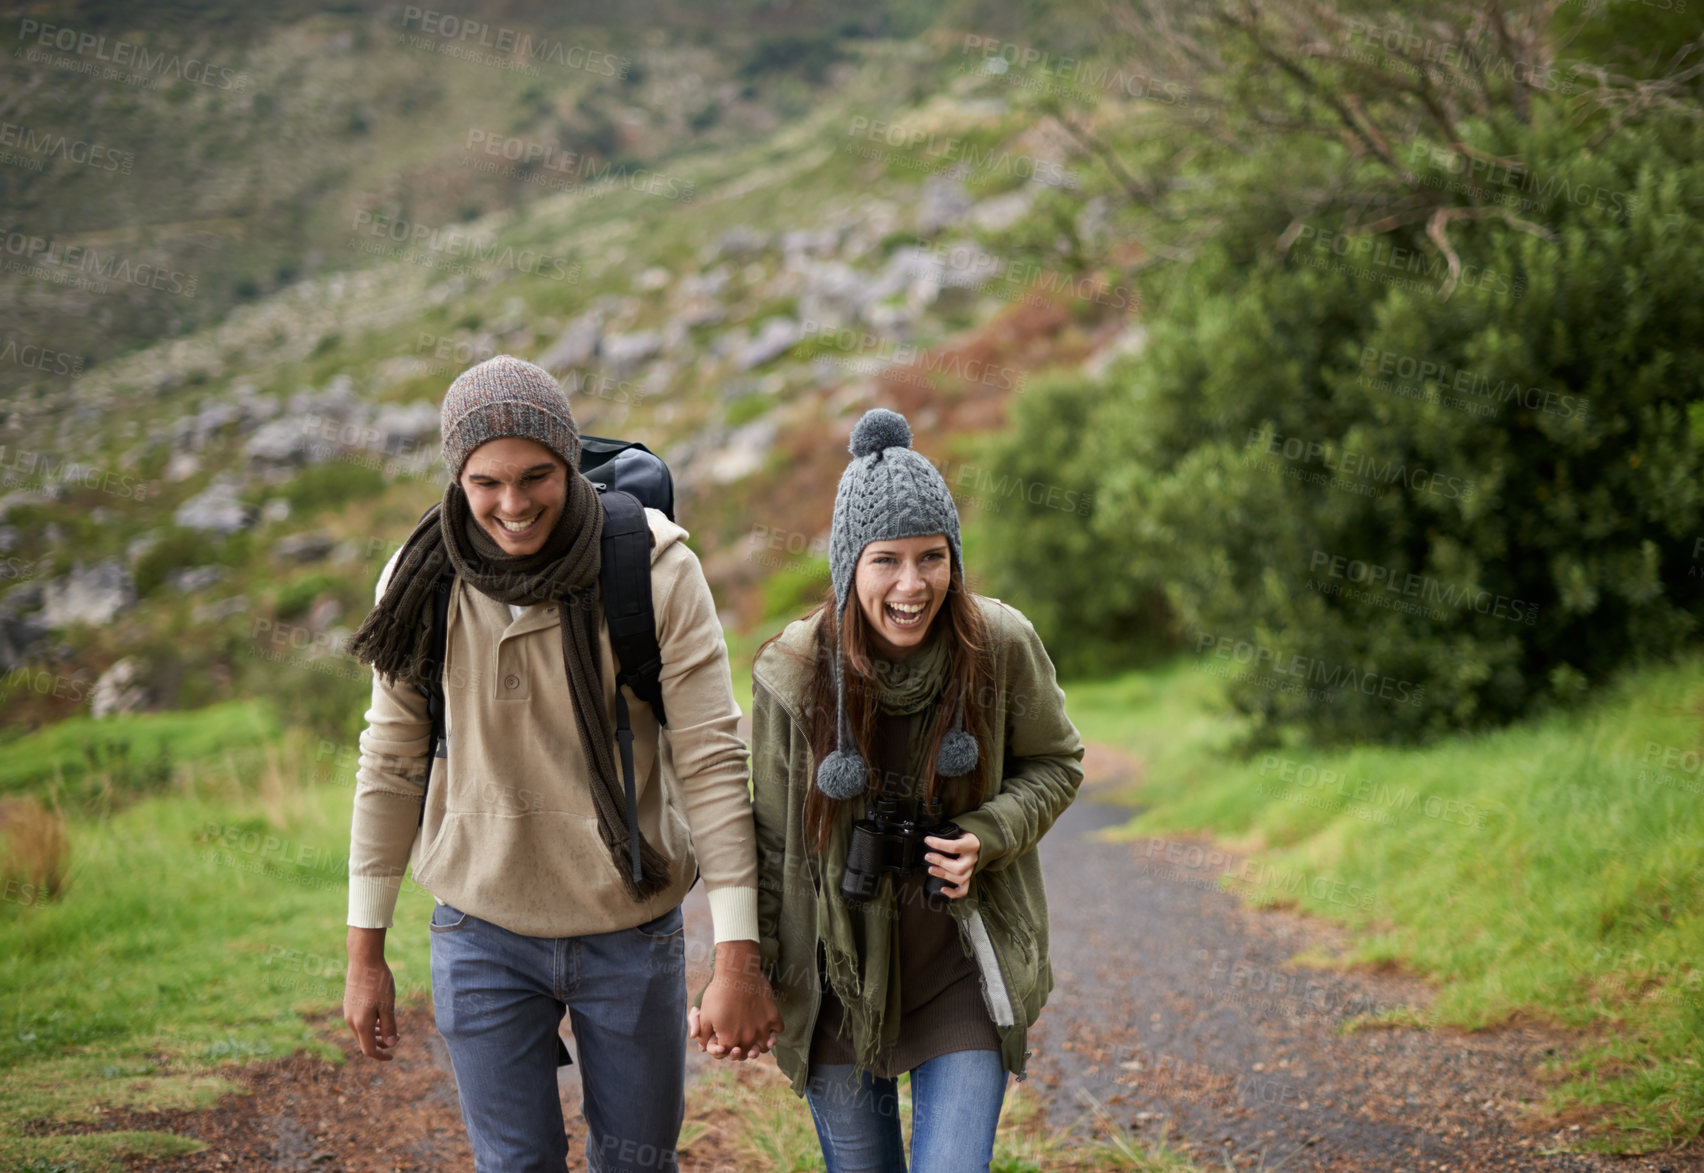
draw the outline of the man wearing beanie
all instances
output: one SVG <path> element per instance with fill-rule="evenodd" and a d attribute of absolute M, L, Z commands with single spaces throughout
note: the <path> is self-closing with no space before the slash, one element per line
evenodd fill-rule
<path fill-rule="evenodd" d="M 579 471 L 580 437 L 564 392 L 544 369 L 507 355 L 466 370 L 446 393 L 440 421 L 449 485 L 380 574 L 375 607 L 351 641 L 351 650 L 376 673 L 360 747 L 351 842 L 346 1018 L 366 1056 L 388 1061 L 397 1045 L 393 983 L 382 952 L 405 866 L 436 901 L 430 927 L 434 1013 L 453 1064 L 477 1171 L 565 1170 L 568 1148 L 556 1082 L 561 1017 L 569 1013 L 581 1067 L 588 1167 L 601 1173 L 672 1169 L 684 1107 L 685 987 L 681 901 L 699 873 L 706 882 L 716 938 L 715 977 L 704 995 L 698 1031 L 738 1059 L 766 1051 L 782 1026 L 767 983 L 757 975 L 755 841 L 725 644 L 706 580 L 679 527 L 658 511 L 646 510 L 666 739 L 650 707 L 629 694 L 638 819 L 630 820 L 615 745 L 616 670 L 599 584 L 604 509 L 598 492 Z M 427 645 L 435 585 L 453 571 L 441 666 Z M 433 726 L 421 686 L 442 678 L 444 736 L 433 757 Z"/>

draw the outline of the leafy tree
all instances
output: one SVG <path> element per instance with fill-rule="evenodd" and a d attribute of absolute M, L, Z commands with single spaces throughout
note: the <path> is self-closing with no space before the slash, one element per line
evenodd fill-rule
<path fill-rule="evenodd" d="M 1624 63 L 1569 58 L 1550 6 L 1449 5 L 1426 23 L 1317 5 L 1246 3 L 1175 39 L 1201 103 L 1158 140 L 1129 153 L 1068 110 L 1058 114 L 1117 176 L 1131 233 L 1176 256 L 1146 352 L 1099 380 L 1071 380 L 1018 410 L 1023 447 L 1096 478 L 1092 542 L 1029 516 L 993 520 L 1004 574 L 1021 581 L 1047 560 L 1091 547 L 1099 573 L 1052 577 L 1014 597 L 1049 608 L 1078 648 L 1100 647 L 1143 614 L 1141 600 L 1163 591 L 1184 642 L 1232 679 L 1232 698 L 1267 730 L 1298 721 L 1324 737 L 1410 737 L 1507 720 L 1548 697 L 1570 697 L 1632 656 L 1672 651 L 1695 633 L 1704 595 L 1703 368 L 1704 302 L 1692 289 L 1704 258 L 1703 177 L 1695 45 L 1657 60 L 1645 45 Z"/>

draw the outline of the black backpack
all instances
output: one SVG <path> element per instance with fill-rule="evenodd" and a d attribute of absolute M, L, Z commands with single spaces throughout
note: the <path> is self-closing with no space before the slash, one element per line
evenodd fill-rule
<path fill-rule="evenodd" d="M 600 592 L 617 669 L 616 686 L 617 737 L 624 781 L 633 875 L 636 883 L 642 876 L 630 718 L 623 685 L 651 707 L 658 723 L 666 728 L 667 720 L 660 688 L 661 657 L 656 638 L 650 574 L 651 534 L 644 510 L 649 505 L 674 520 L 674 485 L 668 466 L 641 443 L 583 435 L 580 471 L 597 487 L 606 513 L 601 544 Z M 445 699 L 441 680 L 446 650 L 448 605 L 455 574 L 448 565 L 435 584 L 429 644 L 434 669 L 431 686 L 422 686 L 432 724 L 430 757 L 448 757 L 444 742 Z"/>

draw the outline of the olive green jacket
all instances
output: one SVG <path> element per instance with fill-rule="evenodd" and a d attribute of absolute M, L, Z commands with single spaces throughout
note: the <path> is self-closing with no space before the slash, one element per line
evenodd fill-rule
<path fill-rule="evenodd" d="M 995 684 L 987 728 L 1001 732 L 997 742 L 980 747 L 988 763 L 985 799 L 977 809 L 954 816 L 954 821 L 981 841 L 978 860 L 967 896 L 949 903 L 967 951 L 977 962 L 986 1003 L 1001 1040 L 1004 1066 L 1023 1078 L 1027 1035 L 1054 984 L 1048 949 L 1048 916 L 1037 842 L 1074 798 L 1081 782 L 1083 749 L 1050 660 L 1033 627 L 1021 613 L 997 600 L 977 596 L 991 636 Z M 821 883 L 839 884 L 840 876 L 825 877 L 804 836 L 803 804 L 817 767 L 809 749 L 806 716 L 815 648 L 815 618 L 792 622 L 754 665 L 753 800 L 759 859 L 758 922 L 761 955 L 785 1025 L 773 1053 L 797 1093 L 805 1092 L 810 1045 L 821 1000 L 816 892 Z"/>

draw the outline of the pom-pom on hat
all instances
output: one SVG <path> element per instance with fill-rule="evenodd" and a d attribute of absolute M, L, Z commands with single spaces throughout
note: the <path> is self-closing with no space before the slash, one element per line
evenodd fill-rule
<path fill-rule="evenodd" d="M 853 428 L 849 447 L 853 458 L 840 479 L 830 532 L 829 559 L 837 616 L 843 619 L 859 556 L 870 543 L 901 538 L 945 534 L 959 582 L 963 582 L 959 516 L 948 486 L 938 470 L 911 446 L 912 432 L 902 414 L 879 407 L 866 413 Z M 818 765 L 817 784 L 826 796 L 840 801 L 856 797 L 866 789 L 868 769 L 855 744 L 844 704 L 844 668 L 837 650 L 833 667 L 837 708 L 837 748 Z M 963 730 L 963 707 L 961 702 L 953 728 L 944 739 L 935 765 L 940 776 L 955 776 L 970 772 L 980 758 L 976 741 Z"/>

